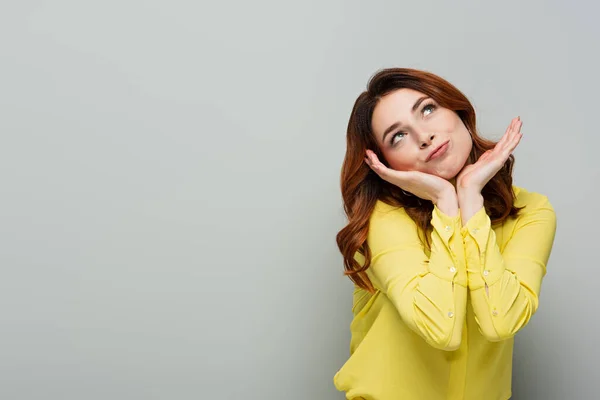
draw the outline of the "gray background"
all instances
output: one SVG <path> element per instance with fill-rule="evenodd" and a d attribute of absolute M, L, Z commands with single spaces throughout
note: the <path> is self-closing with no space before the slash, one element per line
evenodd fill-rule
<path fill-rule="evenodd" d="M 332 376 L 348 357 L 352 285 L 342 274 L 342 263 L 333 238 L 344 222 L 339 191 L 339 172 L 345 150 L 345 129 L 353 102 L 375 70 L 396 65 L 432 70 L 457 85 L 475 104 L 483 134 L 498 140 L 513 116 L 522 116 L 524 137 L 516 153 L 515 184 L 548 195 L 558 212 L 559 227 L 537 315 L 517 339 L 514 373 L 514 399 L 596 399 L 600 390 L 598 367 L 598 263 L 593 256 L 598 247 L 599 149 L 598 6 L 590 1 L 513 2 L 281 1 L 226 2 L 105 0 L 95 1 L 3 1 L 0 7 L 0 270 L 0 399 L 343 399 L 333 386 Z"/>

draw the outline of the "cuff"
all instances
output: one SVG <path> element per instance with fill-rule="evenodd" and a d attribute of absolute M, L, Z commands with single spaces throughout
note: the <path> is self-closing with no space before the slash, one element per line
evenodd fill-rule
<path fill-rule="evenodd" d="M 460 232 L 461 220 L 460 213 L 453 217 L 449 216 L 441 211 L 437 206 L 434 206 L 431 223 L 433 227 L 439 234 L 447 245 L 455 232 Z"/>
<path fill-rule="evenodd" d="M 484 287 L 486 283 L 489 286 L 501 279 L 505 269 L 501 253 L 497 247 L 495 235 L 491 227 L 491 220 L 487 214 L 484 207 L 481 207 L 460 230 L 462 236 L 465 244 L 469 285 L 473 289 Z"/>
<path fill-rule="evenodd" d="M 486 212 L 485 207 L 482 206 L 467 222 L 464 226 L 462 226 L 460 231 L 463 238 L 470 236 L 476 241 L 480 249 L 484 249 L 487 244 L 488 235 L 491 228 L 491 221 L 489 217 Z"/>
<path fill-rule="evenodd" d="M 429 264 L 429 268 L 430 272 L 442 279 L 467 287 L 467 274 L 464 260 L 456 255 L 463 252 L 463 241 L 460 233 L 461 219 L 460 214 L 453 217 L 447 215 L 435 206 L 432 215 L 431 223 L 433 227 L 434 231 L 431 238 L 431 256 Z"/>

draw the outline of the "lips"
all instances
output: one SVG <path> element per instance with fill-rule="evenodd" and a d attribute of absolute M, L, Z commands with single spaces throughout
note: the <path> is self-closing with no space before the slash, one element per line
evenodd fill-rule
<path fill-rule="evenodd" d="M 446 141 L 431 152 L 427 158 L 426 161 L 430 161 L 432 159 L 444 154 L 448 147 L 450 141 Z"/>

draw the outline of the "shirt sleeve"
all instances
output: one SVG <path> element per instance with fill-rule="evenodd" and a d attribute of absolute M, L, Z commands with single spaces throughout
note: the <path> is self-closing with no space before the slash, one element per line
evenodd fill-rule
<path fill-rule="evenodd" d="M 503 251 L 500 251 L 495 233 L 491 226 L 491 221 L 483 206 L 460 230 L 464 240 L 469 291 L 472 305 L 480 331 L 489 341 L 498 341 L 510 338 L 526 325 L 538 308 L 541 285 L 553 244 L 556 228 L 556 218 L 554 210 L 546 196 L 539 206 L 527 206 L 517 218 L 514 230 Z"/>
<path fill-rule="evenodd" d="M 419 237 L 417 225 L 403 209 L 396 209 L 383 213 L 379 212 L 371 218 L 367 241 L 373 255 L 367 274 L 375 287 L 386 295 L 397 309 L 403 321 L 429 344 L 437 349 L 454 350 L 460 346 L 461 336 L 466 313 L 467 289 L 467 278 L 466 265 L 463 257 L 462 261 L 455 255 L 463 252 L 463 239 L 460 234 L 461 223 L 460 216 L 450 217 L 435 207 L 432 214 L 431 252 L 428 256 Z"/>

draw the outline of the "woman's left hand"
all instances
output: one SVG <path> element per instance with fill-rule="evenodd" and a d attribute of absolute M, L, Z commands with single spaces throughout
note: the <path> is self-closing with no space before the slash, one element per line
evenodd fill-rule
<path fill-rule="evenodd" d="M 492 178 L 504 165 L 506 161 L 519 143 L 522 137 L 520 130 L 523 123 L 518 116 L 512 120 L 504 135 L 492 150 L 487 151 L 473 164 L 465 166 L 460 172 L 457 177 L 457 190 L 471 190 L 479 193 Z"/>

